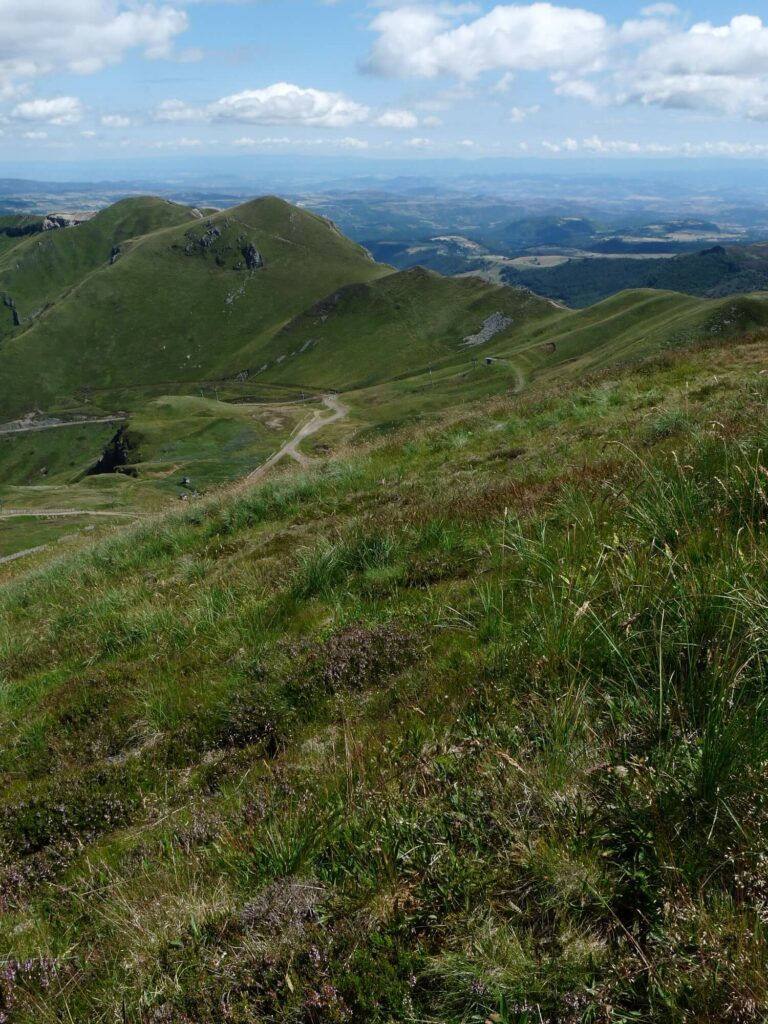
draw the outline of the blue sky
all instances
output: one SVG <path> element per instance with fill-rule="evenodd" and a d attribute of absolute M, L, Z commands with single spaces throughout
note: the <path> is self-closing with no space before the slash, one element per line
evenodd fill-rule
<path fill-rule="evenodd" d="M 561 160 L 617 157 L 765 159 L 768 154 L 768 24 L 764 2 L 741 6 L 705 0 L 689 6 L 652 2 L 495 4 L 483 2 L 402 3 L 397 0 L 237 0 L 228 2 L 75 0 L 0 0 L 0 160 L 35 161 L 179 154 L 290 153 L 398 157 L 544 157 Z"/>

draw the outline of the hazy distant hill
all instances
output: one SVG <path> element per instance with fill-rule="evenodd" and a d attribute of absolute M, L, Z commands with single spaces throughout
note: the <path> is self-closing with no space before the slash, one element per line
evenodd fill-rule
<path fill-rule="evenodd" d="M 507 266 L 501 272 L 503 279 L 512 284 L 525 285 L 537 292 L 572 306 L 586 306 L 626 288 L 650 288 L 669 289 L 697 296 L 715 298 L 739 293 L 768 290 L 768 244 L 745 246 L 714 246 L 697 253 L 681 255 L 666 259 L 613 258 L 609 259 L 574 259 L 553 268 L 517 270 Z"/>

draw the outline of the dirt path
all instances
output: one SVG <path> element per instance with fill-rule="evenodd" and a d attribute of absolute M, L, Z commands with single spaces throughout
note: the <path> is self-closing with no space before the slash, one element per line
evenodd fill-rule
<path fill-rule="evenodd" d="M 24 550 L 6 556 L 0 557 L 0 566 L 39 552 L 46 549 L 47 545 L 42 545 Z"/>
<path fill-rule="evenodd" d="M 104 417 L 106 418 L 90 419 L 53 423 L 33 424 L 16 426 L 0 425 L 0 437 L 5 436 L 23 433 L 35 432 L 81 426 L 87 426 L 95 424 L 114 425 L 120 424 L 125 422 L 125 417 Z"/>
<path fill-rule="evenodd" d="M 6 519 L 27 517 L 34 518 L 57 518 L 82 516 L 130 518 L 141 518 L 141 514 L 127 511 L 108 511 L 66 508 L 68 509 L 6 509 L 0 510 L 0 520 Z"/>
<path fill-rule="evenodd" d="M 332 411 L 330 416 L 323 416 L 322 411 L 316 410 L 308 421 L 276 452 L 271 456 L 260 466 L 244 478 L 246 483 L 253 483 L 262 479 L 277 462 L 287 455 L 293 458 L 302 466 L 310 465 L 310 460 L 298 449 L 301 442 L 321 429 L 347 416 L 348 410 L 335 396 L 327 395 L 322 399 L 325 406 Z"/>

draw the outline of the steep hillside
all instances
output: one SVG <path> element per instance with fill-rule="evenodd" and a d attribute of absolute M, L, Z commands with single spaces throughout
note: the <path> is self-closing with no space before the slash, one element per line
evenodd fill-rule
<path fill-rule="evenodd" d="M 709 343 L 725 338 L 733 338 L 768 325 L 768 301 L 761 297 L 739 296 L 720 301 L 704 300 L 673 293 L 650 291 L 624 292 L 586 310 L 551 309 L 548 316 L 514 325 L 477 348 L 462 347 L 414 370 L 365 389 L 345 394 L 345 401 L 353 407 L 356 417 L 372 425 L 397 424 L 426 418 L 447 408 L 488 396 L 521 392 L 533 385 L 578 380 L 588 374 L 631 363 L 656 352 L 670 350 L 695 342 Z"/>
<path fill-rule="evenodd" d="M 765 699 L 768 556 L 765 481 L 766 335 L 666 354 L 625 371 L 453 408 L 433 422 L 388 433 L 307 470 L 285 469 L 264 486 L 232 489 L 166 517 L 147 520 L 97 543 L 79 539 L 64 556 L 43 552 L 26 572 L 15 563 L 0 567 L 0 1013 L 14 1023 L 114 1021 L 136 1024 L 495 1022 L 503 1024 L 614 1022 L 762 1024 L 768 1011 L 766 952 L 768 707 Z"/>
<path fill-rule="evenodd" d="M 147 197 L 127 199 L 112 205 L 88 220 L 75 226 L 43 231 L 36 230 L 20 239 L 0 260 L 0 300 L 4 308 L 4 316 L 0 317 L 0 342 L 29 326 L 67 290 L 79 283 L 95 269 L 106 266 L 119 255 L 121 245 L 129 239 L 167 228 L 192 222 L 196 219 L 192 211 L 180 205 L 156 198 Z"/>
<path fill-rule="evenodd" d="M 275 387 L 315 393 L 325 388 L 356 390 L 429 374 L 432 385 L 447 368 L 471 375 L 483 359 L 514 359 L 517 383 L 550 371 L 559 376 L 720 333 L 734 335 L 765 322 L 761 300 L 734 299 L 733 309 L 663 291 L 629 291 L 583 312 L 573 312 L 523 289 L 489 284 L 475 277 L 445 278 L 419 268 L 399 273 L 372 260 L 366 251 L 340 234 L 331 222 L 269 196 L 210 216 L 157 199 L 124 200 L 78 226 L 24 236 L 0 260 L 0 311 L 4 311 L 4 338 L 0 331 L 0 423 L 37 409 L 90 415 L 139 410 L 147 400 L 178 393 L 253 397 Z"/>
<path fill-rule="evenodd" d="M 172 390 L 177 385 L 244 371 L 257 362 L 260 345 L 299 312 L 344 284 L 374 279 L 390 271 L 373 263 L 363 249 L 341 236 L 329 222 L 268 197 L 201 220 L 185 210 L 181 225 L 151 232 L 99 260 L 97 268 L 28 326 L 26 320 L 0 347 L 0 408 L 7 417 L 37 405 L 76 405 L 85 398 L 108 406 L 131 401 L 125 390 L 160 383 Z M 80 232 L 95 231 L 96 218 L 88 224 L 54 236 L 73 248 Z M 40 242 L 32 237 L 28 257 L 32 259 Z M 0 285 L 13 295 L 9 281 L 0 274 Z M 96 246 L 88 246 L 88 259 L 95 263 Z M 115 215 L 122 203 L 99 216 Z M 13 298 L 21 315 L 27 308 Z"/>
<path fill-rule="evenodd" d="M 550 303 L 522 290 L 489 285 L 477 278 L 451 279 L 416 268 L 364 285 L 353 285 L 325 298 L 285 327 L 264 350 L 264 378 L 270 381 L 347 390 L 363 387 L 399 376 L 411 376 L 428 367 L 432 362 L 447 359 L 469 361 L 475 349 L 481 349 L 498 336 L 552 316 L 555 311 Z"/>

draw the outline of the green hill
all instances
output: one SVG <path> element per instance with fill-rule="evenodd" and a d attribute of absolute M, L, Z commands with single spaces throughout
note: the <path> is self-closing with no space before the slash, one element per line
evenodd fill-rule
<path fill-rule="evenodd" d="M 32 233 L 17 240 L 13 247 L 0 258 L 0 296 L 4 301 L 4 316 L 0 317 L 0 341 L 29 326 L 60 298 L 64 292 L 84 280 L 89 273 L 118 257 L 121 247 L 127 240 L 169 227 L 193 222 L 195 217 L 191 210 L 169 201 L 149 197 L 123 200 L 107 208 L 89 220 L 74 227 Z"/>
<path fill-rule="evenodd" d="M 585 310 L 549 309 L 548 314 L 523 320 L 477 348 L 444 345 L 444 355 L 374 385 L 347 393 L 344 399 L 354 407 L 356 416 L 372 425 L 406 423 L 460 403 L 494 395 L 519 392 L 531 386 L 573 380 L 623 364 L 629 364 L 654 353 L 694 343 L 711 343 L 724 338 L 735 338 L 768 325 L 768 301 L 759 296 L 737 296 L 721 301 L 704 300 L 678 294 L 645 290 L 623 293 Z"/>
<path fill-rule="evenodd" d="M 77 405 L 79 396 L 112 407 L 126 400 L 125 389 L 164 383 L 167 391 L 185 383 L 241 372 L 254 362 L 260 345 L 288 320 L 330 292 L 353 281 L 369 281 L 390 271 L 373 263 L 365 251 L 342 236 L 328 221 L 268 197 L 201 220 L 182 208 L 167 207 L 178 224 L 151 231 L 121 247 L 115 240 L 136 233 L 137 219 L 147 228 L 147 211 L 133 201 L 117 204 L 84 226 L 51 235 L 50 252 L 34 237 L 13 251 L 17 263 L 21 247 L 26 254 L 19 270 L 0 271 L 0 287 L 14 299 L 22 323 L 0 345 L 0 407 L 7 416 L 38 406 Z M 51 296 L 54 287 L 74 286 L 29 323 L 21 297 L 30 294 L 45 307 L 41 287 Z M 167 216 L 165 206 L 153 201 L 149 219 Z M 130 214 L 117 230 L 115 222 L 124 209 Z"/>
<path fill-rule="evenodd" d="M 416 268 L 363 285 L 352 285 L 328 297 L 290 323 L 264 348 L 264 380 L 296 385 L 353 390 L 399 376 L 411 376 L 432 363 L 446 358 L 468 360 L 471 352 L 496 338 L 552 316 L 554 311 L 550 303 L 522 290 L 490 285 L 477 278 L 450 279 Z"/>
<path fill-rule="evenodd" d="M 19 296 L 3 308 L 16 319 L 0 342 L 0 425 L 38 409 L 76 423 L 68 428 L 0 435 L 0 501 L 12 509 L 146 512 L 184 494 L 187 478 L 201 492 L 247 474 L 275 452 L 319 408 L 318 393 L 331 389 L 342 392 L 351 416 L 318 439 L 321 446 L 341 444 L 358 431 L 379 431 L 433 416 L 454 405 L 550 382 L 566 381 L 685 344 L 739 336 L 768 323 L 768 304 L 758 295 L 716 301 L 656 290 L 629 290 L 585 310 L 570 310 L 523 289 L 491 284 L 476 277 L 448 278 L 417 268 L 402 273 L 373 262 L 365 250 L 340 235 L 332 223 L 269 196 L 211 216 L 153 199 L 126 200 L 77 226 L 25 235 L 0 263 L 0 279 Z M 117 415 L 120 423 L 80 423 Z M 19 550 L 24 547 L 22 531 L 13 529 Z M 90 474 L 98 465 L 113 472 Z"/>
<path fill-rule="evenodd" d="M 572 312 L 522 289 L 489 284 L 475 277 L 447 278 L 418 268 L 398 273 L 373 261 L 364 249 L 342 236 L 331 222 L 269 196 L 211 216 L 157 199 L 126 199 L 78 226 L 24 236 L 0 260 L 0 291 L 4 326 L 0 335 L 0 419 L 7 420 L 35 409 L 88 414 L 140 409 L 147 399 L 177 393 L 263 394 L 270 388 L 315 391 L 330 388 L 349 391 L 432 373 L 432 377 L 449 367 L 468 373 L 483 359 L 514 359 L 517 382 L 542 373 L 572 374 L 721 332 L 734 335 L 765 322 L 760 299 L 737 299 L 733 309 L 667 292 L 629 291 L 584 311 Z"/>

